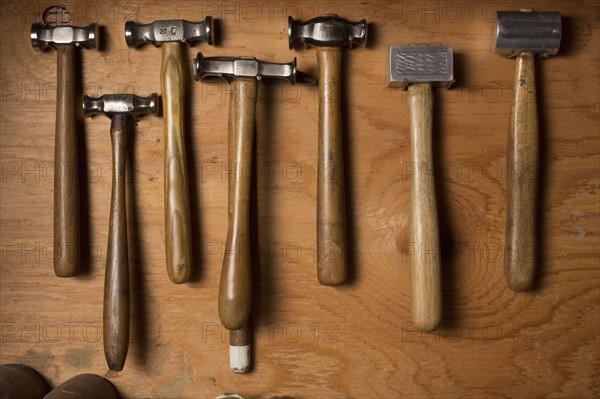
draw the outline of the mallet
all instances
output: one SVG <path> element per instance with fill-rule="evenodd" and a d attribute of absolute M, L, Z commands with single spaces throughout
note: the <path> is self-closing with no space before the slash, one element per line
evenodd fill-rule
<path fill-rule="evenodd" d="M 157 114 L 158 106 L 158 98 L 156 94 L 152 94 L 146 97 L 140 97 L 130 94 L 115 94 L 92 98 L 84 95 L 83 102 L 84 115 L 89 117 L 99 114 L 104 114 L 111 119 L 110 136 L 111 134 L 113 161 L 112 186 L 105 280 L 103 322 L 103 334 L 105 355 L 110 371 L 122 371 L 128 350 L 129 338 L 129 277 L 125 182 L 126 176 L 126 159 L 129 125 L 131 118 L 136 118 L 144 114 Z"/>
<path fill-rule="evenodd" d="M 80 267 L 80 216 L 78 151 L 75 109 L 76 86 L 75 77 L 75 52 L 77 47 L 98 48 L 98 26 L 94 23 L 84 27 L 65 26 L 63 21 L 57 21 L 57 26 L 50 26 L 36 23 L 31 26 L 31 40 L 33 47 L 42 50 L 52 48 L 57 50 L 57 95 L 55 128 L 54 213 L 54 271 L 58 277 L 71 277 L 76 275 Z"/>
<path fill-rule="evenodd" d="M 351 22 L 334 15 L 317 17 L 303 23 L 295 21 L 292 17 L 288 17 L 288 36 L 290 49 L 302 42 L 306 47 L 311 46 L 317 47 L 319 98 L 318 178 L 317 193 L 317 274 L 319 282 L 324 285 L 337 285 L 344 282 L 347 274 L 346 227 L 345 205 L 340 86 L 341 47 L 348 45 L 351 49 L 353 45 L 365 46 L 367 38 L 367 23 L 364 19 L 358 22 Z"/>
<path fill-rule="evenodd" d="M 505 280 L 509 288 L 515 291 L 525 291 L 532 287 L 535 276 L 536 250 L 537 244 L 536 223 L 538 168 L 538 131 L 534 56 L 545 57 L 557 54 L 560 45 L 562 26 L 559 12 L 507 11 L 497 11 L 495 52 L 517 58 L 513 102 L 510 119 L 507 152 L 507 214 L 505 240 L 504 263 Z"/>
<path fill-rule="evenodd" d="M 411 196 L 411 238 L 417 252 L 413 255 L 411 263 L 411 309 L 412 319 L 419 329 L 426 331 L 436 330 L 441 319 L 441 281 L 439 235 L 435 193 L 434 166 L 432 150 L 432 133 L 433 103 L 432 84 L 440 85 L 449 88 L 453 82 L 453 54 L 451 46 L 425 46 L 391 46 L 389 54 L 389 87 L 401 87 L 409 90 L 408 97 L 412 161 L 418 168 L 418 173 L 413 182 Z"/>
<path fill-rule="evenodd" d="M 203 41 L 213 45 L 213 19 L 209 16 L 202 22 L 194 23 L 182 20 L 160 20 L 143 26 L 132 21 L 125 22 L 125 36 L 128 46 L 135 47 L 149 42 L 162 47 L 162 60 L 161 77 L 164 129 L 164 169 L 165 189 L 164 193 L 165 211 L 165 231 L 167 271 L 171 282 L 179 284 L 189 280 L 192 270 L 192 247 L 189 187 L 184 144 L 185 140 L 184 127 L 184 105 L 186 81 L 181 44 Z"/>

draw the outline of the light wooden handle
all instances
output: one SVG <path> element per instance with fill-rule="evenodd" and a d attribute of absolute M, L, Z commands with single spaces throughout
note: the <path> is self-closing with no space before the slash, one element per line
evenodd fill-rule
<path fill-rule="evenodd" d="M 340 81 L 341 49 L 337 47 L 318 47 L 317 52 L 319 75 L 319 124 L 318 157 L 317 212 L 317 274 L 319 282 L 324 285 L 337 285 L 343 283 L 346 279 L 346 229 L 343 156 L 341 114 Z"/>
<path fill-rule="evenodd" d="M 220 282 L 219 300 L 218 304 L 220 320 L 225 327 L 230 330 L 238 330 L 243 327 L 249 316 L 251 300 L 251 263 L 249 235 L 249 208 L 253 143 L 255 118 L 255 110 L 257 95 L 257 81 L 253 79 L 244 79 L 240 78 L 234 82 L 229 111 L 229 141 L 228 145 L 229 159 L 229 170 L 236 172 L 229 175 L 228 230 Z"/>
<path fill-rule="evenodd" d="M 163 108 L 165 152 L 165 232 L 167 271 L 171 282 L 179 284 L 188 281 L 192 271 L 192 254 L 191 223 L 189 197 L 189 188 L 184 145 L 184 105 L 185 89 L 184 66 L 180 43 L 176 42 L 162 43 L 162 66 L 161 73 Z"/>
<path fill-rule="evenodd" d="M 411 263 L 411 309 L 412 319 L 419 329 L 426 331 L 436 330 L 441 318 L 441 281 L 439 235 L 433 170 L 434 166 L 432 151 L 432 129 L 433 99 L 431 85 L 427 83 L 409 85 L 408 105 L 409 105 L 412 154 L 412 161 L 418 168 L 418 172 L 413 182 L 411 204 L 411 235 L 416 250 Z"/>
<path fill-rule="evenodd" d="M 530 53 L 523 53 L 517 57 L 517 65 L 515 78 L 514 101 L 510 119 L 507 155 L 507 216 L 504 259 L 505 277 L 508 287 L 515 291 L 525 291 L 532 287 L 535 275 L 536 247 L 536 215 L 538 171 L 538 132 L 534 56 Z"/>
<path fill-rule="evenodd" d="M 125 184 L 128 123 L 128 116 L 124 114 L 116 114 L 112 117 L 111 130 L 111 136 L 113 156 L 113 170 L 107 258 L 105 280 L 103 324 L 103 332 L 105 356 L 110 370 L 119 371 L 123 369 L 128 349 L 129 339 L 129 277 L 126 210 L 126 199 Z"/>
<path fill-rule="evenodd" d="M 58 45 L 57 50 L 57 91 L 55 141 L 54 210 L 54 266 L 55 274 L 60 277 L 70 277 L 77 275 L 80 265 L 80 228 L 79 177 L 78 150 L 75 117 L 75 45 Z"/>

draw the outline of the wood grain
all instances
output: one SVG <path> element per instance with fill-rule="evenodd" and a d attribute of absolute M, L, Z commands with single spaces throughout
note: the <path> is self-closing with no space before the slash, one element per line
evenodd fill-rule
<path fill-rule="evenodd" d="M 82 80 L 86 93 L 94 96 L 128 90 L 140 94 L 160 92 L 161 53 L 151 46 L 129 49 L 122 36 L 125 21 L 179 18 L 194 21 L 213 14 L 218 31 L 214 48 L 181 46 L 186 77 L 200 48 L 205 56 L 250 56 L 282 63 L 297 57 L 298 69 L 316 75 L 318 66 L 314 50 L 288 50 L 287 16 L 303 21 L 317 15 L 335 13 L 349 20 L 369 20 L 369 45 L 343 53 L 341 86 L 347 207 L 348 281 L 338 287 L 324 287 L 315 279 L 318 145 L 318 87 L 261 82 L 256 108 L 255 179 L 251 223 L 253 257 L 252 332 L 253 371 L 234 375 L 228 366 L 229 332 L 220 323 L 217 303 L 228 221 L 227 119 L 232 87 L 227 83 L 187 84 L 187 144 L 194 268 L 188 284 L 175 285 L 165 276 L 164 183 L 164 132 L 160 118 L 146 118 L 129 147 L 127 185 L 128 244 L 131 273 L 131 337 L 126 366 L 119 376 L 109 378 L 123 398 L 214 398 L 224 392 L 236 392 L 249 399 L 288 395 L 300 398 L 597 398 L 600 393 L 600 323 L 599 216 L 600 19 L 597 1 L 531 1 L 526 6 L 540 10 L 558 10 L 564 18 L 563 42 L 558 55 L 536 62 L 539 120 L 538 262 L 533 290 L 517 294 L 504 283 L 507 131 L 514 92 L 515 60 L 493 53 L 495 9 L 518 9 L 514 2 L 374 1 L 321 2 L 299 1 L 285 10 L 287 3 L 237 2 L 73 2 L 75 26 L 96 22 L 107 32 L 106 49 L 82 52 Z M 0 363 L 27 363 L 43 375 L 53 387 L 80 373 L 106 374 L 107 367 L 102 348 L 102 305 L 112 166 L 108 122 L 85 120 L 81 146 L 82 242 L 82 266 L 77 278 L 59 279 L 53 273 L 53 180 L 56 59 L 31 48 L 29 29 L 44 10 L 3 2 L 0 30 Z M 412 162 L 407 91 L 388 88 L 388 46 L 413 43 L 453 45 L 457 85 L 450 90 L 434 88 L 433 147 L 441 250 L 443 321 L 434 333 L 418 332 L 410 316 L 410 198 L 416 172 Z M 261 6 L 262 15 L 251 14 L 253 4 Z"/>

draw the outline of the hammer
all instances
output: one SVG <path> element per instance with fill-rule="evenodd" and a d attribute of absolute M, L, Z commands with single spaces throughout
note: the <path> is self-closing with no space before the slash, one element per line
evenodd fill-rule
<path fill-rule="evenodd" d="M 57 49 L 57 100 L 56 107 L 55 140 L 54 211 L 54 246 L 55 252 L 53 261 L 55 274 L 59 277 L 71 277 L 77 275 L 80 265 L 80 232 L 79 173 L 75 111 L 76 84 L 75 79 L 75 48 L 82 46 L 89 49 L 98 47 L 98 27 L 95 23 L 84 27 L 76 27 L 63 24 L 67 21 L 57 21 L 55 26 L 34 23 L 31 28 L 31 38 L 32 46 L 43 51 L 49 48 Z"/>
<path fill-rule="evenodd" d="M 228 210 L 229 216 L 227 237 L 221 274 L 218 306 L 221 323 L 230 331 L 230 368 L 237 373 L 245 373 L 250 367 L 250 342 L 246 325 L 249 316 L 251 304 L 251 257 L 249 224 L 251 179 L 247 174 L 252 168 L 252 158 L 258 81 L 264 79 L 282 79 L 294 84 L 298 75 L 295 58 L 292 62 L 282 64 L 265 62 L 250 58 L 205 57 L 199 52 L 194 62 L 194 78 L 199 81 L 216 76 L 230 80 L 233 87 L 230 103 L 228 129 L 228 160 L 230 170 L 235 171 L 234 176 L 229 178 L 228 187 Z"/>
<path fill-rule="evenodd" d="M 413 164 L 418 166 L 418 173 L 413 182 L 411 196 L 411 240 L 418 250 L 411 261 L 411 312 L 413 321 L 421 331 L 432 331 L 438 327 L 441 317 L 441 279 L 438 222 L 436 205 L 432 142 L 433 97 L 432 84 L 441 85 L 448 88 L 454 83 L 453 74 L 453 54 L 451 46 L 391 46 L 389 52 L 389 87 L 401 87 L 405 90 L 409 89 L 408 98 L 412 159 Z"/>
<path fill-rule="evenodd" d="M 532 287 L 535 276 L 535 264 L 537 240 L 536 233 L 536 211 L 538 172 L 538 132 L 534 56 L 544 57 L 557 54 L 560 44 L 562 27 L 560 14 L 556 12 L 510 11 L 497 11 L 495 52 L 517 58 L 512 110 L 510 118 L 507 151 L 507 213 L 504 258 L 504 270 L 506 282 L 509 288 L 515 291 L 525 291 Z"/>
<path fill-rule="evenodd" d="M 165 232 L 167 272 L 171 281 L 178 284 L 188 281 L 192 271 L 192 252 L 191 225 L 188 178 L 184 145 L 184 111 L 185 85 L 184 64 L 180 43 L 190 43 L 196 41 L 204 41 L 211 45 L 213 44 L 213 19 L 209 16 L 202 22 L 194 23 L 182 20 L 159 20 L 145 26 L 128 20 L 125 25 L 125 38 L 128 46 L 133 47 L 149 42 L 162 47 L 162 57 L 161 78 L 164 127 L 164 145 L 165 157 L 164 161 L 165 185 L 164 193 L 165 211 Z"/>
<path fill-rule="evenodd" d="M 129 336 L 129 276 L 127 234 L 125 181 L 128 133 L 130 119 L 146 114 L 157 114 L 157 107 L 158 98 L 156 94 L 152 94 L 146 97 L 141 97 L 130 94 L 112 94 L 95 98 L 83 96 L 83 115 L 89 117 L 99 114 L 104 114 L 111 119 L 110 136 L 111 134 L 113 166 L 111 199 L 105 280 L 103 322 L 103 334 L 105 355 L 110 371 L 122 371 L 128 350 Z"/>
<path fill-rule="evenodd" d="M 340 82 L 341 46 L 365 45 L 367 37 L 367 23 L 364 19 L 358 22 L 350 22 L 335 15 L 317 17 L 303 23 L 297 22 L 290 16 L 288 20 L 288 34 L 290 50 L 298 43 L 303 43 L 306 47 L 311 46 L 317 47 L 319 94 L 318 182 L 317 191 L 317 275 L 320 283 L 324 285 L 338 285 L 346 280 L 346 229 L 341 112 Z"/>

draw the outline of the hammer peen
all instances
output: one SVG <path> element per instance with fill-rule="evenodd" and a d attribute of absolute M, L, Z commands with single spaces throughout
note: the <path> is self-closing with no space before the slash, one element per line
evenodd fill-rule
<path fill-rule="evenodd" d="M 202 22 L 194 23 L 182 20 L 161 20 L 145 25 L 138 24 L 132 21 L 125 22 L 125 36 L 128 46 L 133 47 L 149 42 L 162 47 L 162 56 L 161 79 L 163 106 L 165 154 L 165 189 L 164 193 L 165 211 L 165 235 L 167 271 L 171 282 L 179 284 L 189 280 L 192 270 L 192 244 L 188 178 L 184 145 L 185 137 L 183 129 L 184 121 L 185 75 L 181 44 L 197 41 L 204 41 L 211 45 L 213 44 L 213 19 L 209 16 Z"/>
<path fill-rule="evenodd" d="M 54 246 L 55 250 L 53 262 L 55 274 L 60 277 L 71 277 L 76 275 L 80 267 L 80 230 L 79 173 L 75 111 L 76 84 L 75 79 L 75 47 L 98 48 L 98 27 L 95 23 L 83 28 L 65 25 L 51 26 L 36 23 L 31 26 L 31 38 L 32 46 L 41 50 L 52 48 L 57 50 L 57 93 L 55 135 L 54 207 Z"/>
<path fill-rule="evenodd" d="M 317 17 L 303 23 L 295 21 L 292 17 L 288 17 L 288 36 L 290 49 L 302 42 L 306 47 L 311 46 L 317 47 L 319 98 L 318 178 L 317 193 L 317 274 L 319 282 L 324 285 L 337 285 L 345 282 L 347 273 L 346 228 L 343 159 L 340 84 L 341 46 L 365 45 L 367 38 L 367 23 L 364 19 L 358 22 L 350 22 L 335 15 Z"/>
<path fill-rule="evenodd" d="M 497 11 L 495 52 L 517 58 L 513 102 L 510 118 L 507 151 L 507 214 L 505 240 L 504 265 L 505 280 L 509 288 L 515 291 L 526 291 L 534 284 L 537 240 L 536 227 L 536 212 L 538 173 L 538 129 L 534 56 L 544 57 L 557 54 L 560 45 L 562 26 L 559 12 L 507 11 Z"/>

